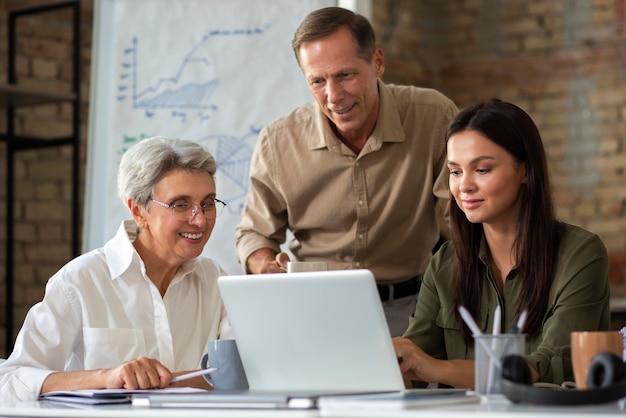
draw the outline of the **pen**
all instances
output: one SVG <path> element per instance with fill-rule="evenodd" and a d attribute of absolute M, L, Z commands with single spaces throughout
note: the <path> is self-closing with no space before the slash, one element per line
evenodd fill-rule
<path fill-rule="evenodd" d="M 469 312 L 464 306 L 459 306 L 459 312 L 463 320 L 473 333 L 474 337 L 483 335 L 481 331 Z M 501 368 L 501 362 L 489 345 L 485 340 L 479 338 L 474 340 L 483 346 L 483 348 L 490 358 L 498 368 Z"/>
<path fill-rule="evenodd" d="M 511 331 L 512 334 L 521 333 L 523 329 L 528 313 L 527 310 L 524 310 L 520 315 L 516 324 L 512 326 Z"/>
<path fill-rule="evenodd" d="M 463 306 L 459 306 L 459 311 L 462 318 L 468 327 L 474 335 L 474 336 L 481 335 L 482 335 L 482 332 L 476 323 L 467 309 Z"/>
<path fill-rule="evenodd" d="M 217 370 L 217 368 L 213 367 L 211 368 L 203 369 L 196 371 L 176 376 L 169 382 L 171 383 L 178 382 L 184 380 L 190 379 L 195 377 L 204 375 L 209 374 Z"/>
<path fill-rule="evenodd" d="M 501 306 L 497 305 L 494 311 L 492 331 L 492 335 L 499 335 L 501 326 Z M 491 393 L 494 384 L 495 378 L 495 370 L 496 366 L 492 358 L 490 358 L 488 376 L 487 393 Z M 496 349 L 496 342 L 495 338 L 492 342 L 491 348 L 494 350 Z"/>
<path fill-rule="evenodd" d="M 500 334 L 501 322 L 501 306 L 497 305 L 494 312 L 493 324 L 492 335 L 496 335 Z"/>

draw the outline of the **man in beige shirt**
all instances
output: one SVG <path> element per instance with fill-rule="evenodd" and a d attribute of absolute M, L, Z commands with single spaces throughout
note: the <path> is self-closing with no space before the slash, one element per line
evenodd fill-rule
<path fill-rule="evenodd" d="M 368 20 L 346 9 L 331 7 L 315 11 L 308 15 L 296 31 L 292 45 L 298 61 L 316 103 L 302 106 L 266 126 L 260 134 L 250 165 L 250 188 L 235 238 L 239 259 L 248 273 L 283 272 L 290 257 L 280 249 L 288 229 L 294 234 L 288 248 L 299 261 L 327 261 L 329 269 L 367 268 L 374 272 L 392 335 L 402 335 L 408 324 L 408 318 L 414 311 L 422 275 L 431 257 L 431 252 L 440 237 L 436 206 L 440 199 L 449 199 L 444 136 L 448 125 L 458 111 L 454 103 L 437 91 L 409 86 L 388 85 L 379 80 L 384 71 L 384 54 L 376 45 L 374 32 Z"/>

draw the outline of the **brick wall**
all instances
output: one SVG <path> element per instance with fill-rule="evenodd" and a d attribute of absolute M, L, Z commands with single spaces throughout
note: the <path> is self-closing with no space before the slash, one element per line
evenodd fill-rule
<path fill-rule="evenodd" d="M 585 227 L 599 234 L 607 245 L 612 259 L 611 276 L 616 294 L 626 294 L 626 219 L 624 215 L 626 200 L 626 41 L 626 0 L 374 0 L 372 6 L 373 22 L 386 58 L 385 82 L 435 87 L 451 97 L 461 108 L 478 100 L 495 97 L 514 102 L 529 112 L 542 132 L 548 154 L 558 213 L 563 220 Z M 21 152 L 16 163 L 17 188 L 16 211 L 16 330 L 29 307 L 42 298 L 45 281 L 70 258 L 70 149 L 59 148 Z M 61 13 L 54 13 L 38 20 L 30 19 L 19 29 L 23 39 L 19 45 L 19 82 L 35 87 L 69 89 L 69 41 L 71 37 L 69 17 Z M 19 133 L 49 137 L 68 133 L 70 117 L 68 105 L 54 105 L 20 110 L 17 125 Z M 88 104 L 93 0 L 81 0 L 82 14 L 82 150 L 84 162 Z M 0 0 L 0 82 L 6 81 L 6 18 L 9 10 L 54 2 L 49 0 Z M 6 144 L 0 143 L 0 281 L 5 263 L 6 176 L 5 169 Z M 0 329 L 4 323 L 4 288 L 0 287 Z M 7 124 L 0 117 L 0 129 L 3 133 Z M 4 347 L 0 346 L 0 358 L 4 355 Z"/>
<path fill-rule="evenodd" d="M 376 0 L 373 4 L 374 22 L 381 46 L 386 54 L 385 81 L 413 84 L 437 88 L 453 99 L 460 108 L 480 100 L 496 97 L 516 103 L 530 114 L 538 125 L 546 147 L 558 216 L 565 221 L 582 226 L 600 235 L 610 254 L 610 275 L 613 295 L 626 295 L 626 83 L 626 0 L 446 0 L 406 1 Z"/>
<path fill-rule="evenodd" d="M 71 234 L 71 211 L 72 189 L 71 183 L 72 149 L 68 146 L 18 151 L 15 158 L 14 245 L 15 308 L 14 313 L 14 333 L 18 331 L 28 309 L 42 298 L 45 284 L 49 277 L 72 257 Z M 71 92 L 72 25 L 70 12 L 65 10 L 18 18 L 17 27 L 17 81 L 22 86 L 49 91 Z M 15 133 L 20 135 L 43 138 L 68 137 L 71 133 L 71 106 L 66 103 L 19 108 L 15 113 Z M 82 14 L 81 113 L 81 159 L 84 163 L 88 107 L 91 31 L 93 7 L 92 1 L 82 0 Z M 0 4 L 0 83 L 7 83 L 8 39 L 8 11 L 55 3 L 55 1 L 3 0 Z M 0 275 L 3 285 L 6 262 L 6 143 L 0 141 Z M 5 356 L 5 285 L 0 288 L 0 358 Z M 3 110 L 0 122 L 0 132 L 6 133 L 6 118 Z"/>

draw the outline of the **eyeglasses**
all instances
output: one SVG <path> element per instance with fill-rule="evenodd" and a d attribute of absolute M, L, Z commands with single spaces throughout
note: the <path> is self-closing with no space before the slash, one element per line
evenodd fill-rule
<path fill-rule="evenodd" d="M 215 198 L 212 202 L 201 205 L 197 205 L 193 203 L 176 203 L 172 205 L 153 199 L 150 200 L 161 206 L 172 210 L 172 212 L 177 219 L 183 221 L 190 221 L 201 211 L 207 220 L 211 220 L 219 217 L 227 203 Z"/>

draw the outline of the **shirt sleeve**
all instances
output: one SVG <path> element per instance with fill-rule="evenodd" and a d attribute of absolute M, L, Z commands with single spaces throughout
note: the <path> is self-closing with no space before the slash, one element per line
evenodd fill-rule
<path fill-rule="evenodd" d="M 526 358 L 529 363 L 539 374 L 540 381 L 559 383 L 573 380 L 570 349 L 570 333 L 574 331 L 589 330 L 608 330 L 610 323 L 610 317 L 608 271 L 608 257 L 606 248 L 598 236 L 576 228 L 570 235 L 562 240 L 557 270 L 550 297 L 550 305 L 546 314 L 541 335 L 534 341 L 530 341 L 531 351 Z"/>
<path fill-rule="evenodd" d="M 76 330 L 81 328 L 77 325 L 76 313 L 72 311 L 64 288 L 60 282 L 52 278 L 46 287 L 46 292 L 43 301 L 33 306 L 27 315 L 22 328 L 19 333 L 12 353 L 6 361 L 0 365 L 0 400 L 9 402 L 37 400 L 44 382 L 48 375 L 54 371 L 63 371 L 67 359 L 71 358 L 72 348 L 76 339 Z"/>
<path fill-rule="evenodd" d="M 442 116 L 443 120 L 441 124 L 439 125 L 441 130 L 439 136 L 441 139 L 439 145 L 436 149 L 436 153 L 437 161 L 434 162 L 435 172 L 438 173 L 434 183 L 433 194 L 439 199 L 449 200 L 450 196 L 449 189 L 449 170 L 447 166 L 447 145 L 445 139 L 448 127 L 458 112 L 458 109 L 452 101 L 447 100 L 446 105 L 442 107 Z"/>
<path fill-rule="evenodd" d="M 275 163 L 268 133 L 268 129 L 264 128 L 261 132 L 250 163 L 250 185 L 240 222 L 235 231 L 235 241 L 238 258 L 243 267 L 247 270 L 246 261 L 251 254 L 262 248 L 270 248 L 277 252 L 281 251 L 279 246 L 286 240 L 287 222 L 287 216 L 286 205 L 282 197 L 278 192 L 278 188 L 274 182 L 272 172 L 272 167 Z"/>
<path fill-rule="evenodd" d="M 409 319 L 409 325 L 403 336 L 409 339 L 426 353 L 435 358 L 445 360 L 449 358 L 446 349 L 446 339 L 459 335 L 458 329 L 455 329 L 453 318 L 447 318 L 443 312 L 449 309 L 445 305 L 445 300 L 440 293 L 446 291 L 439 287 L 437 282 L 448 273 L 447 264 L 445 260 L 449 255 L 451 246 L 449 242 L 443 244 L 441 248 L 433 257 L 423 276 L 415 312 Z M 426 382 L 414 382 L 412 387 L 426 387 Z M 464 346 L 463 342 L 455 338 L 459 345 Z"/>
<path fill-rule="evenodd" d="M 447 164 L 447 145 L 445 139 L 446 132 L 448 127 L 458 112 L 458 109 L 454 103 L 448 100 L 442 112 L 443 122 L 441 125 L 440 142 L 440 147 L 438 148 L 437 161 L 434 161 L 435 173 L 438 173 L 433 186 L 433 194 L 437 200 L 438 210 L 441 211 L 440 227 L 443 235 L 450 236 L 449 205 L 450 196 L 449 187 L 449 170 Z"/>
<path fill-rule="evenodd" d="M 428 354 L 439 359 L 448 359 L 445 347 L 445 341 L 446 329 L 456 329 L 458 335 L 458 328 L 455 324 L 454 317 L 446 318 L 443 312 L 447 310 L 447 306 L 442 306 L 445 300 L 440 293 L 442 289 L 437 285 L 437 281 L 449 273 L 446 260 L 452 250 L 450 243 L 445 243 L 432 259 L 424 274 L 414 314 L 409 319 L 409 325 L 404 335 Z"/>

